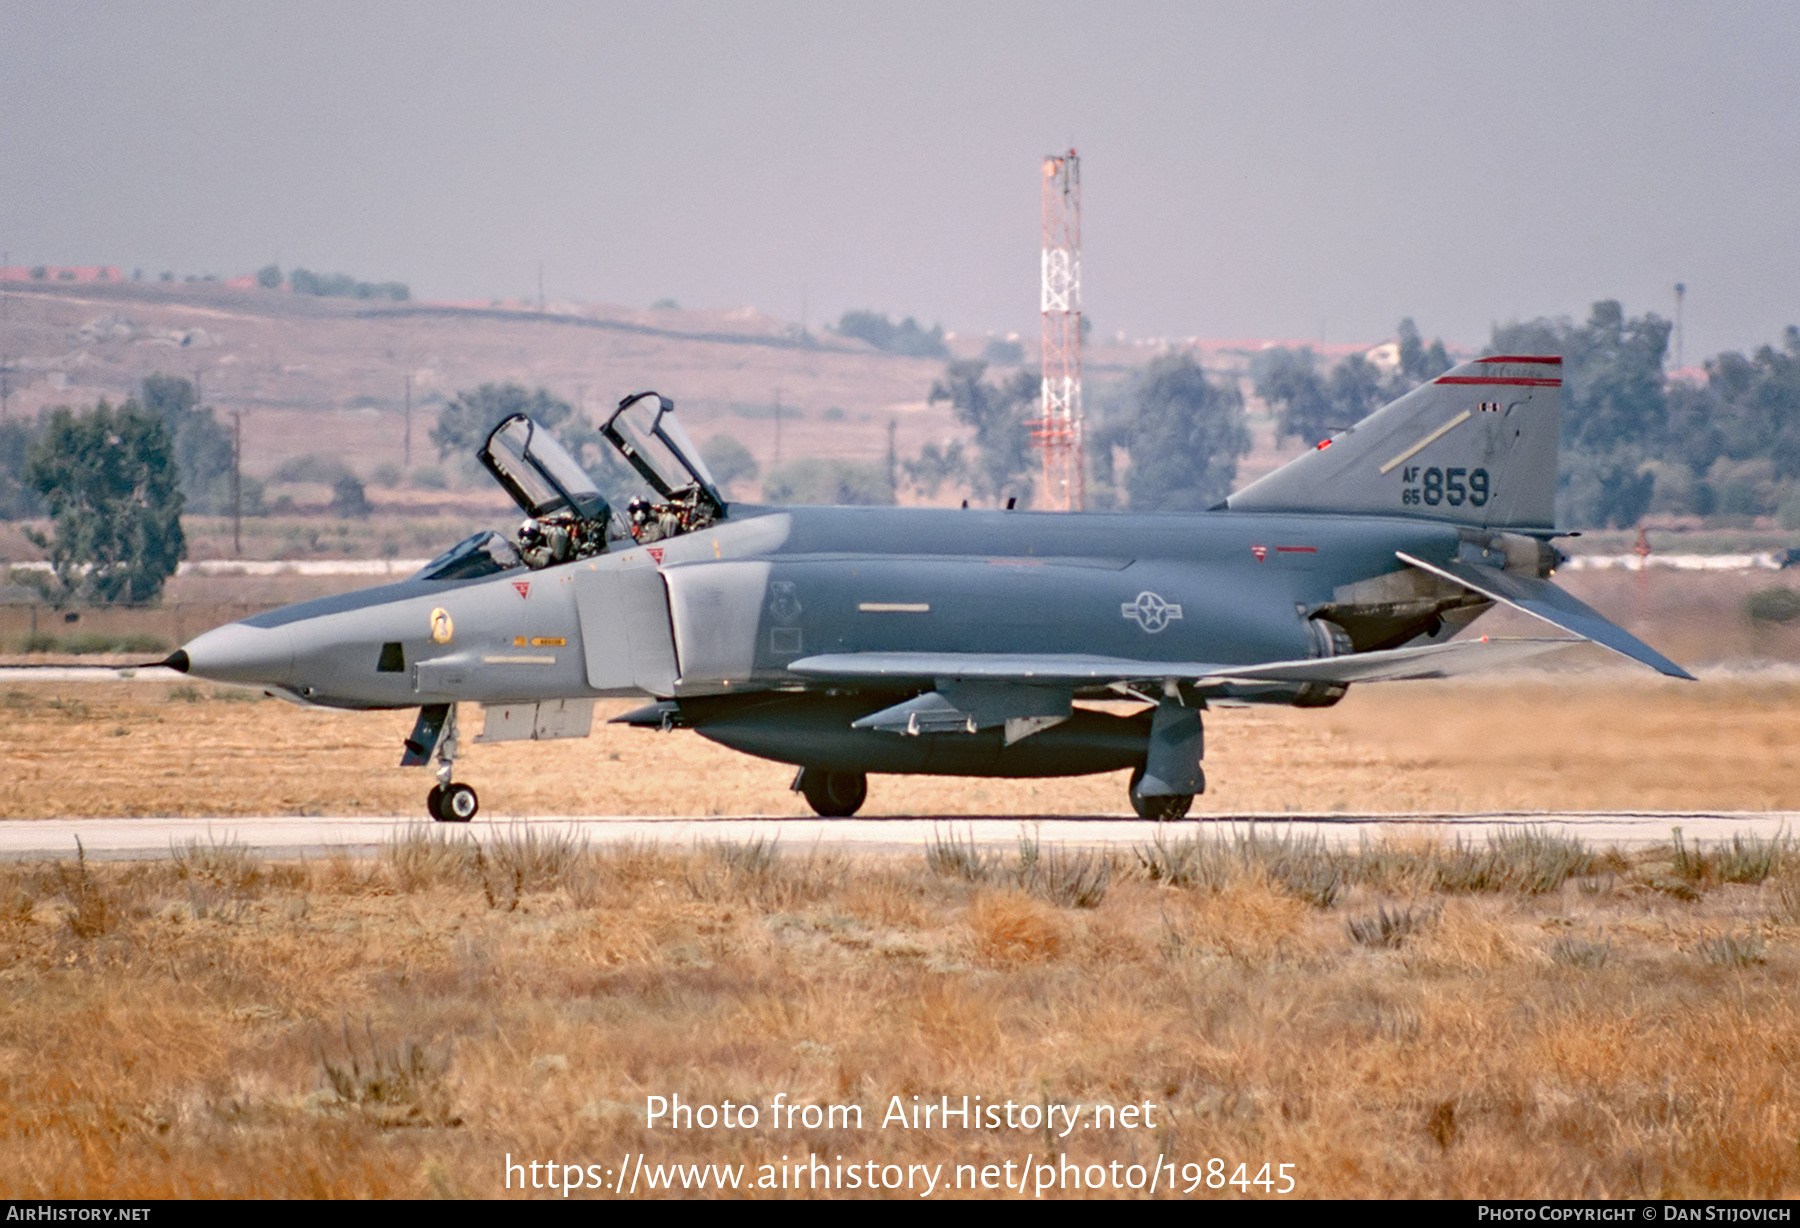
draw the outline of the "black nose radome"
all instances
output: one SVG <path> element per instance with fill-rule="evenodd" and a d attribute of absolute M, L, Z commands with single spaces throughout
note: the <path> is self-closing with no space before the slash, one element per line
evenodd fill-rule
<path fill-rule="evenodd" d="M 174 652 L 160 664 L 181 673 L 187 673 L 190 667 L 190 660 L 186 651 L 178 649 Z"/>

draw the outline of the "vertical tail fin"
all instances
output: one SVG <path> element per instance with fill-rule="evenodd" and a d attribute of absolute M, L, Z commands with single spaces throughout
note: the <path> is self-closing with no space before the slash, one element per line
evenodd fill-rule
<path fill-rule="evenodd" d="M 1304 455 L 1230 496 L 1230 510 L 1357 513 L 1406 516 L 1529 533 L 1554 532 L 1561 391 L 1561 357 L 1499 356 L 1471 360 L 1408 393 Z"/>

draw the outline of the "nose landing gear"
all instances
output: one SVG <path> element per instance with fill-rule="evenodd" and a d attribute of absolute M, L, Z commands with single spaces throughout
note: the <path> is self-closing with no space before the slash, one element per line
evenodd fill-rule
<path fill-rule="evenodd" d="M 435 758 L 438 783 L 428 792 L 426 810 L 434 820 L 442 822 L 469 822 L 479 811 L 479 797 L 471 785 L 452 782 L 453 765 L 458 747 L 456 704 L 437 704 L 422 707 L 412 735 L 406 740 L 402 766 L 423 766 Z"/>
<path fill-rule="evenodd" d="M 453 764 L 458 748 L 457 705 L 448 705 L 448 715 L 436 749 L 438 785 L 428 794 L 427 809 L 435 820 L 445 822 L 469 822 L 479 810 L 479 801 L 475 789 L 467 783 L 452 783 Z"/>

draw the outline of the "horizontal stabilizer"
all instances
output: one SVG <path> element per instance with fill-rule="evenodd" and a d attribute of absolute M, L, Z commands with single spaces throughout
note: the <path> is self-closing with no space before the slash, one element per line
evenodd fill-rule
<path fill-rule="evenodd" d="M 1233 682 L 1313 682 L 1340 683 L 1444 677 L 1499 665 L 1584 641 L 1566 639 L 1477 639 L 1384 650 L 1343 656 L 1243 665 L 1202 662 L 1167 662 L 1071 654 L 995 654 L 902 652 L 823 654 L 794 661 L 788 668 L 802 675 L 848 681 L 959 679 L 1007 680 L 1015 682 L 1089 684 L 1174 679 L 1205 685 Z"/>
<path fill-rule="evenodd" d="M 1491 599 L 1520 610 L 1651 667 L 1670 677 L 1693 680 L 1693 675 L 1565 591 L 1544 579 L 1503 572 L 1490 567 L 1458 562 L 1441 565 L 1430 564 L 1400 551 L 1397 556 L 1407 564 L 1454 582 Z"/>

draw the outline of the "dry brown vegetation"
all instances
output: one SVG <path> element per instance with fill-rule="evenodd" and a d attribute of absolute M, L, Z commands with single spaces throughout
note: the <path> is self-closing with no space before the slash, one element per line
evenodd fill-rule
<path fill-rule="evenodd" d="M 1517 680 L 1357 687 L 1332 710 L 1217 709 L 1208 717 L 1208 793 L 1196 801 L 1197 813 L 1372 812 L 1410 813 L 1512 810 L 1800 810 L 1800 683 L 1739 678 L 1680 684 L 1632 674 L 1536 675 Z M 0 817 L 408 814 L 421 811 L 429 775 L 395 768 L 414 714 L 309 711 L 208 684 L 28 684 L 0 689 Z M 800 815 L 810 813 L 790 790 L 792 768 L 735 754 L 687 732 L 662 734 L 607 725 L 603 718 L 631 704 L 602 705 L 590 739 L 469 746 L 457 772 L 479 786 L 486 814 Z M 873 781 L 865 815 L 1127 815 L 1124 773 L 1038 782 L 882 776 Z M 467 706 L 468 735 L 480 726 L 478 709 Z"/>
<path fill-rule="evenodd" d="M 1538 834 L 1467 846 L 1383 844 L 1342 851 L 1274 837 L 1172 841 L 1131 853 L 1068 855 L 1037 847 L 1026 829 L 1017 849 L 976 849 L 947 835 L 924 857 L 855 860 L 769 844 L 587 849 L 553 837 L 495 834 L 481 847 L 441 830 L 402 837 L 374 860 L 271 865 L 231 845 L 195 845 L 162 862 L 15 866 L 0 871 L 0 1194 L 7 1196 L 502 1196 L 505 1158 L 617 1168 L 620 1159 L 756 1165 L 811 1154 L 860 1162 L 998 1164 L 1063 1152 L 1079 1162 L 1291 1163 L 1299 1196 L 1791 1196 L 1796 1190 L 1800 863 L 1776 842 L 1610 854 Z M 1153 1129 L 970 1132 L 877 1127 L 890 1097 L 971 1095 L 996 1104 L 1157 1104 Z M 861 1104 L 863 1129 L 647 1130 L 645 1097 L 679 1095 L 687 1102 Z M 1091 907 L 1060 906 L 1079 879 Z"/>
<path fill-rule="evenodd" d="M 271 863 L 231 845 L 185 847 L 165 861 L 0 868 L 0 1195 L 506 1195 L 504 1157 L 616 1168 L 627 1152 L 669 1163 L 757 1164 L 815 1153 L 857 1162 L 1002 1164 L 1066 1151 L 1073 1159 L 1293 1164 L 1300 1196 L 1792 1196 L 1796 1183 L 1800 857 L 1768 842 L 1617 854 L 1537 835 L 1463 846 L 1384 843 L 1332 851 L 1298 840 L 1183 838 L 1111 855 L 1039 847 L 1025 823 L 1017 848 L 979 848 L 950 828 L 922 855 L 859 859 L 775 845 L 586 848 L 497 825 L 479 847 L 442 828 L 402 838 L 374 859 Z M 1577 808 L 1798 809 L 1795 684 L 1536 675 L 1524 681 L 1358 688 L 1335 710 L 1220 710 L 1211 717 L 1208 812 Z M 200 684 L 27 684 L 0 694 L 0 813 L 13 817 L 83 814 L 395 813 L 415 809 L 427 778 L 393 767 L 408 713 L 323 714 Z M 678 735 L 599 725 L 588 741 L 472 747 L 464 765 L 492 813 L 802 813 L 786 770 Z M 876 1128 L 890 1097 L 971 1095 L 991 1103 L 1160 1105 L 1156 1130 L 964 1133 Z M 1042 782 L 877 778 L 872 814 L 1124 813 L 1122 779 Z M 866 1115 L 859 1130 L 646 1131 L 645 1097 L 678 1093 L 689 1103 L 857 1103 Z"/>

